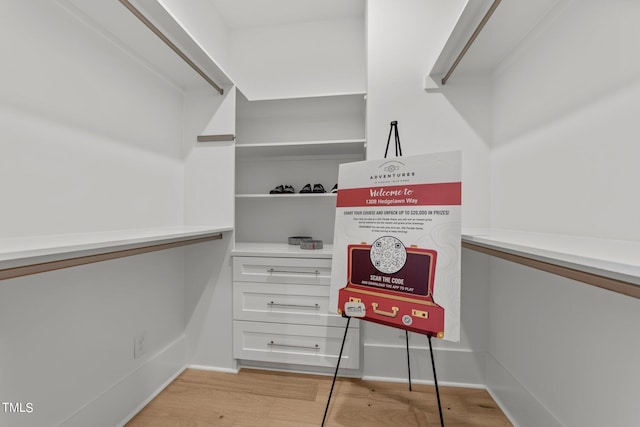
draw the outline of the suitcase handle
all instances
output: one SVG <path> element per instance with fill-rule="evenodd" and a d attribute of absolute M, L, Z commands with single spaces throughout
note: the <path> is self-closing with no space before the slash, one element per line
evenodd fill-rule
<path fill-rule="evenodd" d="M 394 306 L 391 312 L 384 311 L 382 310 L 378 310 L 378 303 L 373 302 L 372 305 L 373 310 L 375 314 L 381 315 L 387 317 L 395 318 L 399 312 L 399 308 Z"/>

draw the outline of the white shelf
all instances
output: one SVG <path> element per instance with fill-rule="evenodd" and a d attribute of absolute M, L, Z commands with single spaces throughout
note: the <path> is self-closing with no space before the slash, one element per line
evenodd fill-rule
<path fill-rule="evenodd" d="M 347 139 L 344 140 L 306 141 L 288 142 L 278 142 L 246 143 L 236 142 L 236 148 L 238 157 L 275 157 L 298 156 L 333 156 L 360 155 L 364 152 L 366 141 L 363 139 Z"/>
<path fill-rule="evenodd" d="M 366 92 L 362 91 L 346 91 L 344 92 L 333 92 L 311 93 L 288 94 L 284 96 L 256 97 L 247 96 L 247 100 L 252 102 L 267 101 L 267 102 L 271 101 L 286 100 L 284 101 L 295 100 L 303 100 L 319 98 L 340 97 L 352 97 L 354 96 L 366 98 Z"/>
<path fill-rule="evenodd" d="M 235 194 L 237 199 L 297 199 L 310 198 L 335 198 L 338 193 L 294 193 L 292 194 Z"/>
<path fill-rule="evenodd" d="M 301 249 L 296 245 L 289 245 L 286 243 L 263 243 L 235 242 L 235 248 L 231 251 L 232 256 L 259 256 L 274 257 L 297 258 L 332 258 L 333 254 L 333 244 L 324 244 L 322 249 L 309 250 Z"/>
<path fill-rule="evenodd" d="M 525 38 L 529 35 L 562 0 L 506 0 L 501 2 L 454 72 L 452 80 L 456 73 L 487 73 L 495 70 L 500 63 L 522 43 Z M 447 41 L 434 65 L 425 80 L 425 89 L 434 89 L 442 86 L 441 79 L 448 71 L 493 2 L 493 0 L 468 0 L 461 13 Z"/>
<path fill-rule="evenodd" d="M 233 226 L 209 227 L 181 226 L 174 227 L 122 230 L 103 232 L 68 234 L 9 238 L 0 239 L 0 271 L 39 264 L 55 262 L 116 252 L 133 250 L 152 246 L 167 245 L 182 242 L 194 241 L 214 237 L 219 234 L 233 230 Z"/>
<path fill-rule="evenodd" d="M 499 251 L 590 274 L 625 282 L 640 287 L 640 242 L 602 239 L 594 238 L 507 230 L 483 229 L 471 230 L 463 230 L 462 241 L 478 246 Z"/>
<path fill-rule="evenodd" d="M 236 151 L 236 229 L 235 240 L 241 242 L 278 242 L 292 235 L 308 235 L 326 242 L 332 242 L 335 216 L 336 193 L 329 193 L 337 182 L 340 164 L 364 160 L 366 156 L 365 121 L 366 106 L 363 94 L 255 101 L 248 101 L 240 92 L 237 100 Z M 298 192 L 306 185 L 322 184 L 327 193 L 302 193 Z M 291 185 L 296 192 L 288 194 L 268 194 L 277 185 Z"/>

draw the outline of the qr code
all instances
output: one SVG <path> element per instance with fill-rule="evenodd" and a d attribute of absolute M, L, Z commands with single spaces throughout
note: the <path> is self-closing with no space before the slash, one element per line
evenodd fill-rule
<path fill-rule="evenodd" d="M 390 274 L 398 272 L 404 265 L 407 259 L 406 250 L 402 242 L 397 238 L 390 236 L 385 236 L 374 241 L 371 247 L 370 254 L 370 259 L 373 266 L 380 272 Z"/>

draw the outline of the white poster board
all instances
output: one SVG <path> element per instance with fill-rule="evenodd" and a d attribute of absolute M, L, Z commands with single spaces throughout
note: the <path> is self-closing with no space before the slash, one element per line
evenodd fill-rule
<path fill-rule="evenodd" d="M 332 268 L 330 307 L 336 307 L 338 312 L 381 324 L 459 342 L 460 331 L 461 186 L 461 152 L 448 152 L 341 164 L 339 173 Z"/>

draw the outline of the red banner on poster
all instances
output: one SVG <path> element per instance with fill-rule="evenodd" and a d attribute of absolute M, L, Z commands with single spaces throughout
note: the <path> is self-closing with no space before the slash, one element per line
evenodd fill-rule
<path fill-rule="evenodd" d="M 394 186 L 358 188 L 350 188 L 339 191 L 337 199 L 337 207 L 392 206 L 424 206 L 461 205 L 461 182 L 445 183 Z"/>

